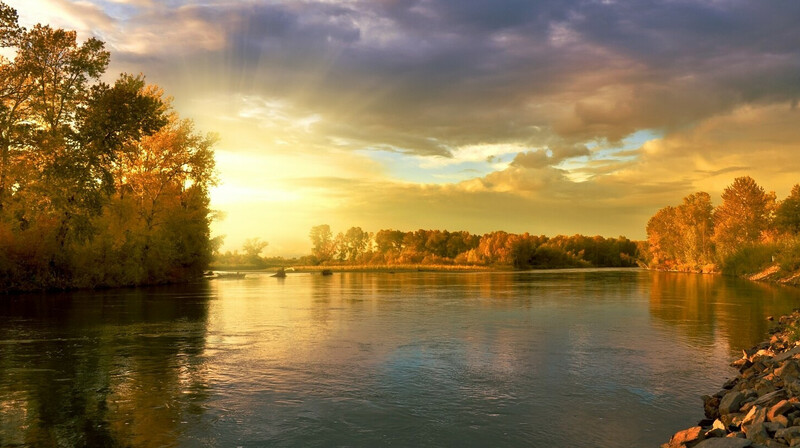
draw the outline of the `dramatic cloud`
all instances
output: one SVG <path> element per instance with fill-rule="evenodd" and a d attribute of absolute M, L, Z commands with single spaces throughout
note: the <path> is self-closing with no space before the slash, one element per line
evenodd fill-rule
<path fill-rule="evenodd" d="M 399 0 L 285 1 L 9 0 L 27 24 L 42 20 L 105 39 L 113 53 L 112 76 L 121 71 L 143 72 L 174 95 L 180 112 L 197 120 L 199 126 L 222 134 L 221 152 L 260 169 L 262 182 L 230 162 L 220 164 L 225 193 L 216 196 L 221 208 L 252 196 L 252 208 L 275 199 L 296 227 L 339 219 L 342 225 L 413 227 L 463 227 L 476 232 L 496 228 L 615 234 L 625 232 L 641 238 L 648 213 L 699 188 L 716 194 L 737 175 L 750 174 L 781 194 L 788 191 L 800 166 L 797 103 L 800 96 L 800 2 L 760 3 L 742 0 L 624 1 L 574 0 L 527 1 Z M 316 213 L 325 204 L 337 204 L 322 217 Z M 289 211 L 287 197 L 296 207 Z"/>

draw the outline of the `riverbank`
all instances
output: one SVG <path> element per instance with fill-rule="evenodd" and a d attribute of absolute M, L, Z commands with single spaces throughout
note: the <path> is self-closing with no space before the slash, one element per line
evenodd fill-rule
<path fill-rule="evenodd" d="M 284 268 L 287 272 L 302 273 L 321 273 L 322 271 L 341 272 L 383 272 L 387 273 L 404 272 L 483 272 L 512 271 L 513 267 L 496 267 L 472 265 L 429 265 L 407 264 L 393 264 L 391 265 L 300 265 L 285 266 Z M 262 273 L 272 273 L 281 268 L 274 267 L 259 269 L 225 266 L 227 267 L 213 267 L 212 271 L 233 272 Z"/>
<path fill-rule="evenodd" d="M 795 286 L 800 286 L 800 270 L 788 270 L 776 263 L 769 266 L 754 274 L 748 275 L 745 277 L 753 281 L 765 281 L 773 283 Z"/>
<path fill-rule="evenodd" d="M 732 366 L 738 368 L 738 375 L 726 382 L 718 392 L 702 397 L 705 416 L 696 426 L 676 432 L 668 443 L 662 444 L 662 448 L 787 447 L 800 446 L 800 311 L 796 311 L 790 315 L 781 317 L 776 327 L 772 330 L 770 339 L 748 350 L 744 350 L 742 358 L 733 362 Z"/>

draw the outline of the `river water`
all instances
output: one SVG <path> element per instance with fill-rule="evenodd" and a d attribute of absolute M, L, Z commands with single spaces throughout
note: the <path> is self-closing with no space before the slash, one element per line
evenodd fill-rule
<path fill-rule="evenodd" d="M 225 447 L 434 446 L 637 447 L 656 446 L 703 417 L 700 395 L 714 392 L 735 372 L 727 365 L 743 349 L 764 339 L 771 324 L 764 317 L 784 315 L 800 305 L 798 290 L 720 277 L 627 270 L 471 273 L 338 273 L 332 276 L 290 274 L 284 280 L 256 274 L 237 280 L 212 280 L 184 286 L 0 297 L 0 446 L 196 446 Z"/>

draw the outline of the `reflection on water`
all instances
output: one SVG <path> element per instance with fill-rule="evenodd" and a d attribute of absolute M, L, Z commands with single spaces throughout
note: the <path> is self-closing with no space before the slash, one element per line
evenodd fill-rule
<path fill-rule="evenodd" d="M 778 317 L 799 306 L 797 288 L 781 287 L 734 278 L 695 274 L 665 273 L 653 273 L 650 288 L 650 308 L 653 316 L 670 325 L 675 327 L 693 343 L 703 345 L 720 339 L 734 352 L 750 347 L 763 339 L 772 323 L 766 320 L 766 316 Z"/>
<path fill-rule="evenodd" d="M 797 291 L 709 276 L 654 273 L 635 270 L 599 270 L 499 273 L 348 273 L 329 276 L 290 274 L 285 280 L 255 275 L 239 280 L 217 280 L 190 286 L 4 298 L 0 305 L 0 446 L 333 446 L 417 445 L 472 446 L 654 446 L 701 417 L 698 395 L 714 391 L 732 371 L 727 365 L 733 353 L 762 339 L 769 328 L 764 316 L 785 314 L 800 303 Z"/>
<path fill-rule="evenodd" d="M 206 284 L 190 287 L 86 292 L 3 298 L 0 307 L 0 441 L 3 446 L 24 445 L 41 446 L 174 446 L 184 430 L 181 423 L 192 415 L 200 413 L 198 405 L 208 396 L 204 361 L 200 358 L 204 349 L 209 291 Z"/>

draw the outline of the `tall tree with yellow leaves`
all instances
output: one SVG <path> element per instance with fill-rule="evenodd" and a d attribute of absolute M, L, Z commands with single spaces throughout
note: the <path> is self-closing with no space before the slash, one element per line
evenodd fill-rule
<path fill-rule="evenodd" d="M 726 188 L 722 195 L 723 202 L 714 212 L 714 240 L 716 244 L 718 257 L 725 257 L 744 245 L 758 242 L 762 237 L 766 236 L 771 227 L 773 214 L 775 207 L 775 193 L 768 193 L 749 176 L 743 176 L 735 179 L 732 185 Z"/>

